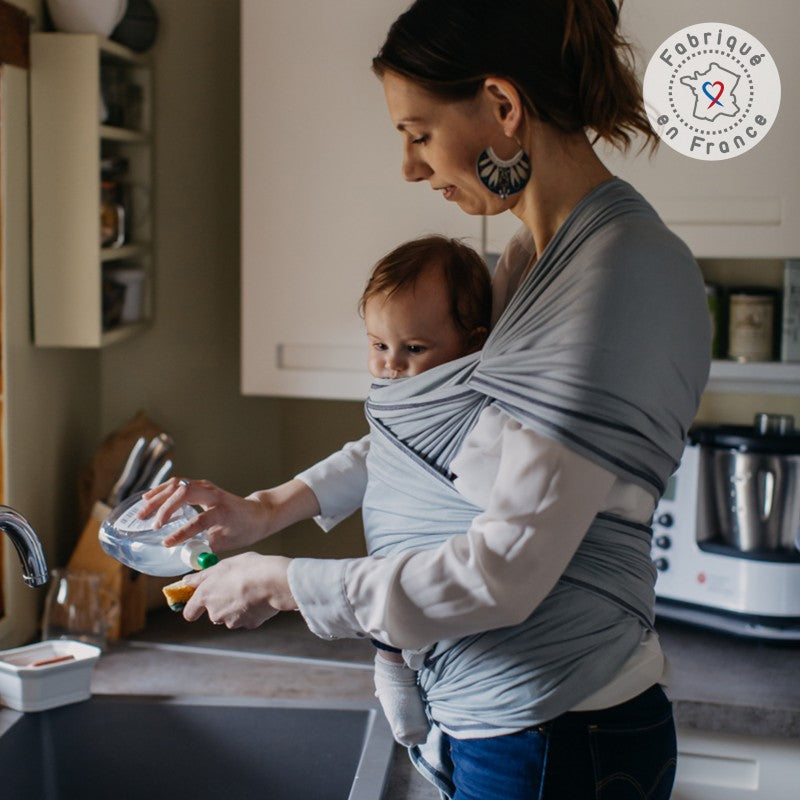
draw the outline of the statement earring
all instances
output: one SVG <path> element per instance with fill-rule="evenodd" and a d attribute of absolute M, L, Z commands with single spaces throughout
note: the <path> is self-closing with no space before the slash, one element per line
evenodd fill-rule
<path fill-rule="evenodd" d="M 522 148 L 509 160 L 500 159 L 494 152 L 493 148 L 489 147 L 479 155 L 477 162 L 477 175 L 485 187 L 505 201 L 510 195 L 520 192 L 527 184 L 531 175 L 531 166 L 527 155 Z"/>

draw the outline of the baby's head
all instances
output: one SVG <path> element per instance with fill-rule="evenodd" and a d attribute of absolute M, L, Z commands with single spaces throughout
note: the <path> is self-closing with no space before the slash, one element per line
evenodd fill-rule
<path fill-rule="evenodd" d="M 364 318 L 369 345 L 368 368 L 373 377 L 389 378 L 408 377 L 480 349 L 488 335 L 492 306 L 490 277 L 485 263 L 473 249 L 454 239 L 436 235 L 409 241 L 394 249 L 375 265 L 360 300 L 359 309 Z"/>

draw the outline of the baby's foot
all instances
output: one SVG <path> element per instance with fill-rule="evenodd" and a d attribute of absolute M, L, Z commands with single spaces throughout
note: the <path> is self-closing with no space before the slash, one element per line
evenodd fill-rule
<path fill-rule="evenodd" d="M 420 744 L 426 740 L 430 726 L 416 680 L 416 673 L 402 663 L 392 663 L 376 653 L 374 678 L 376 690 L 375 695 L 379 700 L 397 742 L 407 747 Z"/>

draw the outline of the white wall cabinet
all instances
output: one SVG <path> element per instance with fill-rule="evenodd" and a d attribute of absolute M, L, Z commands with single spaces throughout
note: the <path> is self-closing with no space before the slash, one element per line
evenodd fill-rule
<path fill-rule="evenodd" d="M 121 46 L 91 34 L 41 33 L 32 34 L 30 80 L 31 116 L 32 241 L 34 340 L 41 347 L 101 347 L 132 334 L 150 314 L 152 290 L 152 244 L 151 72 L 146 59 Z M 119 217 L 120 236 L 111 244 L 103 243 L 101 228 L 101 164 L 126 165 L 118 180 L 124 217 Z M 135 280 L 124 295 L 119 270 Z M 137 291 L 142 300 L 139 305 L 134 296 Z"/>
<path fill-rule="evenodd" d="M 481 220 L 452 207 L 427 185 L 409 185 L 401 177 L 401 137 L 391 124 L 380 84 L 370 66 L 392 22 L 408 5 L 406 0 L 277 3 L 243 0 L 241 9 L 242 51 L 242 385 L 244 394 L 364 399 L 368 386 L 365 337 L 356 306 L 370 268 L 384 254 L 404 240 L 432 231 L 464 238 L 478 249 L 481 245 Z"/>
<path fill-rule="evenodd" d="M 434 230 L 462 237 L 490 253 L 500 252 L 520 223 L 510 212 L 481 221 L 463 214 L 425 186 L 404 184 L 400 176 L 400 140 L 390 123 L 379 84 L 368 67 L 392 20 L 408 5 L 405 0 L 377 3 L 361 0 L 330 4 L 307 0 L 282 7 L 253 0 L 242 1 L 242 386 L 245 394 L 257 394 L 361 399 L 367 388 L 362 327 L 354 308 L 370 266 L 385 252 L 404 239 Z M 793 154 L 800 122 L 800 97 L 792 89 L 792 78 L 800 72 L 800 53 L 786 20 L 794 18 L 793 0 L 770 0 L 755 6 L 748 0 L 680 0 L 667 4 L 626 2 L 621 24 L 637 48 L 641 73 L 657 47 L 679 29 L 698 22 L 719 21 L 747 30 L 768 48 L 784 81 L 779 116 L 762 142 L 740 157 L 708 163 L 680 155 L 663 143 L 655 155 L 622 158 L 603 148 L 601 155 L 615 173 L 632 182 L 701 259 L 780 259 L 800 257 L 800 170 Z M 709 388 L 720 391 L 800 393 L 800 366 L 775 364 L 741 365 L 715 361 Z"/>
<path fill-rule="evenodd" d="M 758 5 L 745 0 L 678 0 L 668 3 L 625 2 L 622 12 L 622 27 L 635 47 L 639 71 L 642 76 L 651 56 L 664 41 L 684 27 L 704 22 L 726 23 L 748 31 L 766 46 L 777 65 L 784 86 L 778 117 L 762 142 L 741 156 L 721 161 L 703 161 L 683 156 L 662 142 L 652 158 L 634 144 L 626 157 L 598 143 L 598 154 L 615 174 L 631 182 L 654 206 L 667 224 L 687 243 L 703 267 L 703 259 L 783 259 L 800 257 L 800 166 L 792 154 L 797 150 L 797 132 L 800 127 L 800 97 L 793 88 L 793 78 L 800 74 L 800 56 L 793 27 L 786 22 L 797 14 L 794 0 L 766 0 Z M 741 364 L 722 360 L 714 361 L 708 387 L 710 391 L 800 395 L 800 365 L 775 363 Z M 487 219 L 487 250 L 499 253 L 520 223 L 509 212 Z M 748 284 L 764 285 L 759 265 L 754 265 Z"/>
<path fill-rule="evenodd" d="M 781 103 L 777 118 L 762 142 L 740 156 L 720 161 L 704 161 L 681 155 L 662 142 L 654 156 L 638 154 L 635 142 L 627 157 L 598 144 L 598 152 L 613 172 L 631 183 L 651 202 L 668 225 L 685 241 L 697 258 L 794 258 L 800 256 L 800 167 L 795 156 L 800 125 L 800 98 L 792 83 L 800 73 L 800 52 L 796 40 L 796 26 L 788 22 L 796 18 L 797 7 L 794 0 L 765 0 L 759 4 L 745 0 L 675 0 L 669 3 L 625 2 L 620 20 L 624 31 L 634 45 L 641 77 L 650 59 L 664 41 L 684 27 L 705 22 L 725 23 L 745 30 L 766 46 L 777 66 L 782 82 Z M 489 239 L 494 248 L 500 247 L 514 229 L 515 220 L 506 214 L 489 220 Z"/>
<path fill-rule="evenodd" d="M 638 45 L 643 67 L 662 42 L 683 27 L 704 22 L 724 23 L 746 30 L 767 48 L 778 69 L 782 82 L 781 105 L 774 123 L 762 142 L 740 156 L 720 161 L 703 161 L 682 156 L 664 143 L 650 161 L 646 155 L 633 160 L 611 160 L 612 168 L 630 180 L 650 199 L 667 223 L 685 240 L 697 257 L 748 258 L 790 258 L 800 256 L 800 168 L 794 156 L 800 122 L 800 100 L 792 82 L 800 72 L 800 56 L 796 41 L 796 26 L 788 22 L 796 18 L 797 8 L 795 0 L 768 0 L 755 4 L 746 0 L 677 0 L 668 4 L 626 3 L 623 9 L 624 26 Z"/>

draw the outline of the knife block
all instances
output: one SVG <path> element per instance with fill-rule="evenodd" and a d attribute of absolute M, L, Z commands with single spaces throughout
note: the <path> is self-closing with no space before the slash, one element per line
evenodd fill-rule
<path fill-rule="evenodd" d="M 112 640 L 121 638 L 144 628 L 146 619 L 148 577 L 124 565 L 105 553 L 98 540 L 100 525 L 111 510 L 108 506 L 97 500 L 92 509 L 91 514 L 80 536 L 76 547 L 68 563 L 68 569 L 92 571 L 102 576 L 102 585 L 119 604 L 120 611 L 119 618 L 107 631 L 107 639 Z"/>

